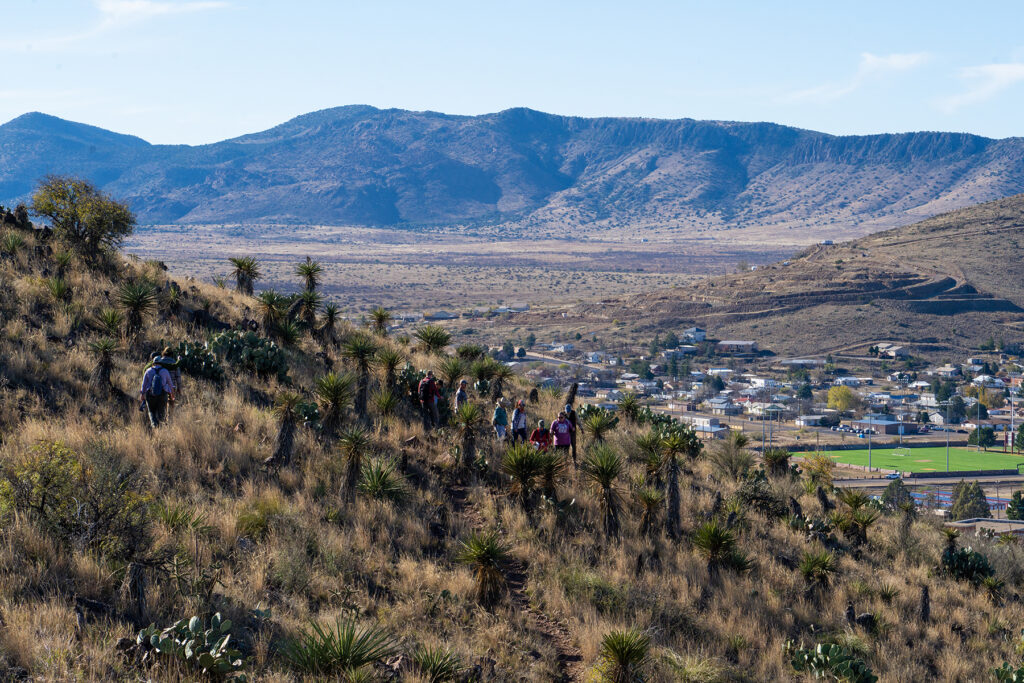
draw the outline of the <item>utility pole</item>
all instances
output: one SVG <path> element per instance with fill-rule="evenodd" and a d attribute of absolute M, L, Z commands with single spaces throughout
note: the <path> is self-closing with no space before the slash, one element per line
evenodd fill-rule
<path fill-rule="evenodd" d="M 944 425 L 946 438 L 946 472 L 948 473 L 950 470 L 949 433 L 949 409 L 951 402 L 948 398 L 945 404 L 947 409 L 946 412 L 946 424 Z"/>

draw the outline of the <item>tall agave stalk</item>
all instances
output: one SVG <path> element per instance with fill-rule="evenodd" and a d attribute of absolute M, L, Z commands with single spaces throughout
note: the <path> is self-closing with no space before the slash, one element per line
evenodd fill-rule
<path fill-rule="evenodd" d="M 254 289 L 254 282 L 261 277 L 257 258 L 250 256 L 245 257 L 232 257 L 229 260 L 233 268 L 232 273 L 236 282 L 236 290 L 248 296 L 252 296 Z"/>
<path fill-rule="evenodd" d="M 468 402 L 460 406 L 453 419 L 461 439 L 463 465 L 467 470 L 471 469 L 476 458 L 476 439 L 477 433 L 484 420 L 484 416 L 479 406 L 473 403 Z"/>
<path fill-rule="evenodd" d="M 339 440 L 340 449 L 346 460 L 346 473 L 345 496 L 350 502 L 354 497 L 365 459 L 371 448 L 371 443 L 368 432 L 359 427 L 352 427 L 343 432 Z"/>
<path fill-rule="evenodd" d="M 278 418 L 279 426 L 275 441 L 275 447 L 272 456 L 265 462 L 269 465 L 284 466 L 289 464 L 293 455 L 295 433 L 300 417 L 298 410 L 301 398 L 298 394 L 291 392 L 282 392 L 275 401 L 274 415 Z"/>
<path fill-rule="evenodd" d="M 376 341 L 364 333 L 359 333 L 351 336 L 345 344 L 343 354 L 355 364 L 357 376 L 357 385 L 355 397 L 355 411 L 364 422 L 367 418 L 367 402 L 370 373 L 370 366 L 379 348 Z"/>
<path fill-rule="evenodd" d="M 90 377 L 90 386 L 97 395 L 103 397 L 109 396 L 114 390 L 110 377 L 112 369 L 112 353 L 116 347 L 115 342 L 107 337 L 89 344 L 89 349 L 96 354 L 96 363 Z"/>

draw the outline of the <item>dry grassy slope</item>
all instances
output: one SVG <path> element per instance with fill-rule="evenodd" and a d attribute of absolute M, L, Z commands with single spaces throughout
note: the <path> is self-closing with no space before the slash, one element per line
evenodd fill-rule
<path fill-rule="evenodd" d="M 681 476 L 681 541 L 667 540 L 660 508 L 654 537 L 641 537 L 630 487 L 648 471 L 638 440 L 644 428 L 622 423 L 606 444 L 627 460 L 613 488 L 622 504 L 620 539 L 605 538 L 598 492 L 572 469 L 555 478 L 562 511 L 542 504 L 525 513 L 498 467 L 502 452 L 482 429 L 477 444 L 488 465 L 479 477 L 459 472 L 456 435 L 447 430 L 429 439 L 404 410 L 390 420 L 371 408 L 372 458 L 407 457 L 404 500 L 392 504 L 361 494 L 344 504 L 344 458 L 309 429 L 298 429 L 292 464 L 270 471 L 263 468 L 279 426 L 264 401 L 289 388 L 306 394 L 325 370 L 319 347 L 306 337 L 289 352 L 291 386 L 233 371 L 223 386 L 187 377 L 180 403 L 157 435 L 144 425 L 131 400 L 147 350 L 170 341 L 205 336 L 162 306 L 147 316 L 139 345 L 121 345 L 114 355 L 113 384 L 130 398 L 104 398 L 93 393 L 87 381 L 95 362 L 86 345 L 99 337 L 95 313 L 113 303 L 117 285 L 126 279 L 151 278 L 167 291 L 169 275 L 151 263 L 116 263 L 106 272 L 91 271 L 73 259 L 64 277 L 72 292 L 66 305 L 55 302 L 43 278 L 59 269 L 56 259 L 36 251 L 31 237 L 15 256 L 0 256 L 0 469 L 25 467 L 38 444 L 60 440 L 76 452 L 85 482 L 57 504 L 96 500 L 99 467 L 134 467 L 143 506 L 142 534 L 121 554 L 45 525 L 31 509 L 0 506 L 0 680 L 80 681 L 188 680 L 188 673 L 164 665 L 146 670 L 115 650 L 115 643 L 150 620 L 165 626 L 184 616 L 220 611 L 229 619 L 253 681 L 308 680 L 282 657 L 281 646 L 309 624 L 354 614 L 362 625 L 377 623 L 399 639 L 403 658 L 376 670 L 378 679 L 427 681 L 408 664 L 417 646 L 448 646 L 480 681 L 588 680 L 603 636 L 615 628 L 636 627 L 651 636 L 650 681 L 774 681 L 795 679 L 782 653 L 784 641 L 836 640 L 860 654 L 884 681 L 971 680 L 1004 659 L 1016 659 L 1014 638 L 1024 613 L 1019 597 L 1024 557 L 1017 546 L 977 541 L 999 571 L 1007 601 L 945 578 L 935 571 L 943 541 L 934 521 L 922 518 L 904 528 L 894 515 L 877 519 L 860 549 L 842 534 L 834 541 L 835 572 L 827 587 L 812 595 L 797 565 L 805 553 L 822 550 L 821 543 L 739 503 L 729 464 L 742 466 L 744 456 L 717 452 L 691 463 Z M 460 542 L 476 529 L 495 529 L 511 549 L 508 598 L 488 611 L 475 604 L 473 573 L 455 560 Z M 737 548 L 751 560 L 750 571 L 709 573 L 707 561 L 696 549 L 695 530 L 708 519 L 730 524 Z M 182 280 L 184 310 L 203 307 L 230 324 L 239 321 L 253 300 L 223 290 Z M 785 508 L 792 497 L 811 518 L 827 514 L 801 481 L 774 477 L 767 494 Z M 878 618 L 875 633 L 848 625 L 844 616 L 848 602 Z M 529 407 L 530 419 L 552 417 L 561 397 L 543 392 Z M 438 367 L 442 360 L 383 339 L 408 353 L 416 365 Z M 124 579 L 130 575 L 142 576 L 145 616 Z M 918 619 L 921 586 L 931 590 L 931 620 Z M 336 368 L 344 363 L 336 348 L 325 350 Z M 273 612 L 267 621 L 251 612 L 258 605 Z M 529 387 L 517 384 L 509 393 L 526 396 Z M 472 397 L 486 411 L 487 399 Z"/>
<path fill-rule="evenodd" d="M 948 213 L 919 223 L 832 246 L 816 246 L 797 257 L 753 271 L 712 278 L 692 286 L 660 291 L 609 304 L 582 306 L 578 312 L 583 319 L 625 320 L 636 331 L 645 333 L 695 323 L 709 328 L 717 338 L 755 339 L 780 354 L 814 354 L 841 350 L 876 341 L 908 343 L 924 354 L 966 350 L 991 337 L 1008 341 L 1021 340 L 1024 300 L 1024 194 Z"/>

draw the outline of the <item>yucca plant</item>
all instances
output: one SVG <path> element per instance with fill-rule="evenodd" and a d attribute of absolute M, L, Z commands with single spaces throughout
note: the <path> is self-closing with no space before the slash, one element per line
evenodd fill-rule
<path fill-rule="evenodd" d="M 379 348 L 377 341 L 363 332 L 352 335 L 345 343 L 343 349 L 343 355 L 356 366 L 357 385 L 355 397 L 355 411 L 364 422 L 367 418 L 367 399 L 369 383 L 370 367 Z"/>
<path fill-rule="evenodd" d="M 564 476 L 567 468 L 567 462 L 560 452 L 550 450 L 537 452 L 541 470 L 540 479 L 543 495 L 551 501 L 557 501 L 557 489 L 559 480 Z"/>
<path fill-rule="evenodd" d="M 284 317 L 286 310 L 287 302 L 287 298 L 272 289 L 268 289 L 261 292 L 256 298 L 256 306 L 261 318 L 261 324 L 265 333 L 270 336 L 275 330 L 277 325 Z"/>
<path fill-rule="evenodd" d="M 836 559 L 829 551 L 809 551 L 804 553 L 798 567 L 807 585 L 808 592 L 814 594 L 831 586 L 833 580 L 838 570 L 838 565 Z"/>
<path fill-rule="evenodd" d="M 359 480 L 359 476 L 362 471 L 365 459 L 372 446 L 369 434 L 360 427 L 350 427 L 341 434 L 339 440 L 339 447 L 346 461 L 346 499 L 351 500 L 354 496 L 355 490 Z"/>
<path fill-rule="evenodd" d="M 257 259 L 251 256 L 245 257 L 232 257 L 228 259 L 231 264 L 233 269 L 232 274 L 236 282 L 236 290 L 248 296 L 252 296 L 254 289 L 254 284 L 261 276 Z"/>
<path fill-rule="evenodd" d="M 381 336 L 387 336 L 388 328 L 393 318 L 392 314 L 382 306 L 378 306 L 370 312 L 371 323 L 371 327 L 374 333 Z"/>
<path fill-rule="evenodd" d="M 482 396 L 486 395 L 490 388 L 490 381 L 494 376 L 497 364 L 493 359 L 485 358 L 480 360 L 473 362 L 469 368 L 469 372 L 474 380 L 474 387 L 478 393 Z"/>
<path fill-rule="evenodd" d="M 323 271 L 321 264 L 307 256 L 305 261 L 297 265 L 295 269 L 295 273 L 304 279 L 305 291 L 314 292 L 320 283 L 320 277 Z"/>
<path fill-rule="evenodd" d="M 360 680 L 368 674 L 367 669 L 374 663 L 392 656 L 399 651 L 399 644 L 387 630 L 378 626 L 360 627 L 354 618 L 343 620 L 339 619 L 331 626 L 323 626 L 311 622 L 309 629 L 303 629 L 298 638 L 287 641 L 282 652 L 293 668 L 304 673 L 320 676 L 340 674 L 346 680 Z"/>
<path fill-rule="evenodd" d="M 750 562 L 743 554 L 738 551 L 735 535 L 732 531 L 714 521 L 703 523 L 695 532 L 693 539 L 693 545 L 707 563 L 707 570 L 710 578 L 714 580 L 718 575 L 719 569 L 728 568 L 738 571 L 745 571 L 751 567 Z"/>
<path fill-rule="evenodd" d="M 789 466 L 790 452 L 784 448 L 765 448 L 762 453 L 761 457 L 766 470 L 771 476 L 784 476 L 789 473 Z"/>
<path fill-rule="evenodd" d="M 631 424 L 637 424 L 639 420 L 641 405 L 640 401 L 634 393 L 625 393 L 619 403 L 618 410 L 626 419 Z"/>
<path fill-rule="evenodd" d="M 616 417 L 606 410 L 598 410 L 589 414 L 584 418 L 581 426 L 583 431 L 591 441 L 597 444 L 603 443 L 609 433 L 617 426 L 618 420 Z"/>
<path fill-rule="evenodd" d="M 666 531 L 669 537 L 675 540 L 679 538 L 680 512 L 679 475 L 681 467 L 680 462 L 680 457 L 686 455 L 692 460 L 700 452 L 701 446 L 699 439 L 692 429 L 679 429 L 671 432 L 663 437 L 661 443 L 664 467 L 667 473 L 666 510 Z"/>
<path fill-rule="evenodd" d="M 484 357 L 487 351 L 482 347 L 475 344 L 461 344 L 456 350 L 456 355 L 462 360 L 467 363 L 471 363 Z"/>
<path fill-rule="evenodd" d="M 451 336 L 444 328 L 438 325 L 429 324 L 415 330 L 413 337 L 418 341 L 418 345 L 422 351 L 432 354 L 440 354 L 450 342 Z"/>
<path fill-rule="evenodd" d="M 404 353 L 393 346 L 387 345 L 380 347 L 375 356 L 374 363 L 383 375 L 382 380 L 384 390 L 393 391 L 396 389 L 398 368 L 406 362 L 406 357 Z"/>
<path fill-rule="evenodd" d="M 116 344 L 112 339 L 105 338 L 89 343 L 89 348 L 96 356 L 96 363 L 90 377 L 90 385 L 97 394 L 104 397 L 110 395 L 114 390 L 110 377 L 112 369 L 112 353 L 116 348 Z"/>
<path fill-rule="evenodd" d="M 634 490 L 634 497 L 640 509 L 640 517 L 639 532 L 641 536 L 652 536 L 656 533 L 658 514 L 664 502 L 665 495 L 656 488 L 646 486 Z"/>
<path fill-rule="evenodd" d="M 647 670 L 651 663 L 650 650 L 650 640 L 647 635 L 635 629 L 611 631 L 603 637 L 599 654 L 599 662 L 595 670 L 596 680 L 602 683 L 642 683 L 647 680 Z"/>
<path fill-rule="evenodd" d="M 308 330 L 313 334 L 316 330 L 316 317 L 323 303 L 323 296 L 315 291 L 309 290 L 305 290 L 299 294 L 297 300 L 299 305 L 298 310 L 298 315 L 305 325 Z"/>
<path fill-rule="evenodd" d="M 122 326 L 124 322 L 124 317 L 118 309 L 110 308 L 105 308 L 100 310 L 96 317 L 96 322 L 106 336 L 113 338 L 119 337 L 122 332 Z"/>
<path fill-rule="evenodd" d="M 154 284 L 146 280 L 135 282 L 125 282 L 118 288 L 117 301 L 124 311 L 126 323 L 126 337 L 131 338 L 142 330 L 144 317 L 156 305 L 156 292 Z"/>
<path fill-rule="evenodd" d="M 467 365 L 458 356 L 450 356 L 442 359 L 436 366 L 436 373 L 440 378 L 444 380 L 446 386 L 456 388 L 463 376 L 467 374 Z"/>
<path fill-rule="evenodd" d="M 292 348 L 298 344 L 302 337 L 302 328 L 292 320 L 286 318 L 278 322 L 274 329 L 277 337 L 283 347 Z"/>
<path fill-rule="evenodd" d="M 314 332 L 316 338 L 321 344 L 325 345 L 337 346 L 339 342 L 337 331 L 337 323 L 340 318 L 340 309 L 338 305 L 334 303 L 328 303 L 323 306 L 323 312 L 321 318 L 321 324 Z"/>
<path fill-rule="evenodd" d="M 17 256 L 24 247 L 26 243 L 24 237 L 20 234 L 14 231 L 8 230 L 0 240 L 0 253 L 12 256 Z"/>
<path fill-rule="evenodd" d="M 602 444 L 590 449 L 580 466 L 585 479 L 598 496 L 602 510 L 603 526 L 606 535 L 611 538 L 617 538 L 619 533 L 620 497 L 617 486 L 617 479 L 623 470 L 625 463 L 621 455 L 611 448 Z"/>
<path fill-rule="evenodd" d="M 461 440 L 461 447 L 464 467 L 468 470 L 472 468 L 476 458 L 476 440 L 477 434 L 484 422 L 485 418 L 484 414 L 480 407 L 473 403 L 467 402 L 460 406 L 453 416 L 453 422 Z"/>
<path fill-rule="evenodd" d="M 506 582 L 503 571 L 508 559 L 510 549 L 500 539 L 496 531 L 475 532 L 460 544 L 460 548 L 456 556 L 456 561 L 468 565 L 473 571 L 476 581 L 476 599 L 483 606 L 490 607 L 500 599 L 505 590 Z"/>
<path fill-rule="evenodd" d="M 393 390 L 385 388 L 381 388 L 374 392 L 371 398 L 371 401 L 378 415 L 385 419 L 393 417 L 397 412 L 399 404 L 399 397 Z"/>
<path fill-rule="evenodd" d="M 63 278 L 73 261 L 73 256 L 71 252 L 67 250 L 61 250 L 55 252 L 53 255 L 53 260 L 57 267 L 57 278 Z"/>
<path fill-rule="evenodd" d="M 755 459 L 753 454 L 746 448 L 749 443 L 749 437 L 742 432 L 736 431 L 731 431 L 726 439 L 715 443 L 708 456 L 713 465 L 724 475 L 734 480 L 738 481 L 753 467 Z"/>
<path fill-rule="evenodd" d="M 424 647 L 420 646 L 412 654 L 412 662 L 421 675 L 430 683 L 447 683 L 457 681 L 465 670 L 460 657 L 450 649 L 446 647 Z"/>
<path fill-rule="evenodd" d="M 70 285 L 61 277 L 49 277 L 44 279 L 43 283 L 53 302 L 57 304 L 64 304 L 71 300 L 72 292 Z"/>
<path fill-rule="evenodd" d="M 279 394 L 275 400 L 274 415 L 278 419 L 279 425 L 275 441 L 275 447 L 272 456 L 266 461 L 268 465 L 281 466 L 288 465 L 291 461 L 294 445 L 295 430 L 301 417 L 299 410 L 302 400 L 297 393 L 285 391 Z"/>
<path fill-rule="evenodd" d="M 355 379 L 350 375 L 331 372 L 316 380 L 314 390 L 320 409 L 320 422 L 323 434 L 326 439 L 332 440 L 336 434 L 344 419 L 344 414 L 353 401 Z"/>
<path fill-rule="evenodd" d="M 376 500 L 383 502 L 399 503 L 406 497 L 406 488 L 404 482 L 405 477 L 398 471 L 395 463 L 389 459 L 377 459 L 364 464 L 357 489 L 363 493 Z"/>
<path fill-rule="evenodd" d="M 177 284 L 172 282 L 169 286 L 167 291 L 162 300 L 162 304 L 167 312 L 172 315 L 178 314 L 181 309 L 183 298 L 183 293 L 181 289 Z"/>
<path fill-rule="evenodd" d="M 543 464 L 540 453 L 531 444 L 519 443 L 510 446 L 506 449 L 502 459 L 502 472 L 511 479 L 511 495 L 518 500 L 524 509 L 528 511 L 532 505 L 533 493 L 538 480 L 543 471 Z"/>

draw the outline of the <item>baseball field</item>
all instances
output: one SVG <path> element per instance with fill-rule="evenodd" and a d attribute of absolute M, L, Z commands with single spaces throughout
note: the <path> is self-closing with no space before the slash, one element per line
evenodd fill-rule
<path fill-rule="evenodd" d="M 871 448 L 871 466 L 910 472 L 946 471 L 946 447 L 908 448 Z M 972 448 L 952 447 L 949 450 L 949 471 L 958 471 L 1004 469 L 1016 469 L 1019 464 L 1024 464 L 1024 455 L 1005 453 L 998 451 L 984 451 L 978 452 Z M 854 450 L 838 451 L 831 451 L 826 454 L 840 463 L 860 465 L 868 465 L 868 448 Z"/>

